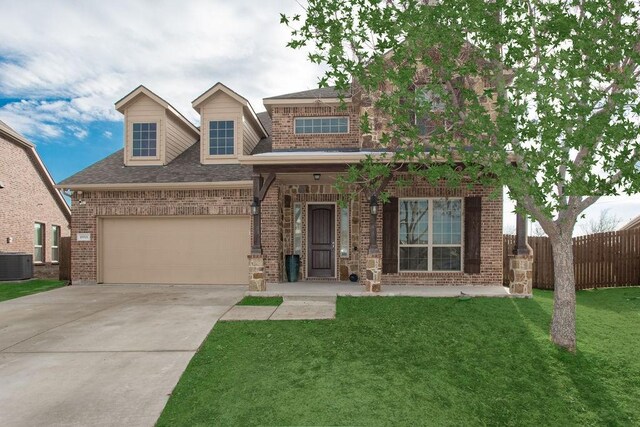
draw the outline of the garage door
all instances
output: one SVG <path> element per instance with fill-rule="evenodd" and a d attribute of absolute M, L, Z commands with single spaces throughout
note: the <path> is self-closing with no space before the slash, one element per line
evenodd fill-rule
<path fill-rule="evenodd" d="M 247 256 L 250 252 L 250 217 L 219 217 L 173 218 L 103 218 L 101 222 L 99 263 L 102 283 L 217 284 L 247 284 L 248 280 Z"/>

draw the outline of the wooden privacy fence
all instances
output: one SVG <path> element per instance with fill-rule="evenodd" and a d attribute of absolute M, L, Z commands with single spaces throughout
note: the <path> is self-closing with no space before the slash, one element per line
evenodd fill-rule
<path fill-rule="evenodd" d="M 577 237 L 573 238 L 574 268 L 577 289 L 625 286 L 640 286 L 640 229 L 613 232 L 609 232 Z M 541 289 L 553 289 L 554 279 L 552 248 L 548 237 L 529 237 L 529 244 L 532 248 L 534 253 L 533 272 L 533 287 Z M 515 244 L 515 235 L 505 235 L 503 239 L 504 267 L 503 281 L 508 286 L 508 258 Z"/>
<path fill-rule="evenodd" d="M 63 237 L 60 239 L 59 262 L 59 280 L 63 280 L 66 281 L 70 280 L 71 272 L 71 237 Z"/>

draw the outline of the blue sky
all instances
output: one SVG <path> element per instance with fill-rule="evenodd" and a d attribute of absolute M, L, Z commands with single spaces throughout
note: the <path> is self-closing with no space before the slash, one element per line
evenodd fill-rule
<path fill-rule="evenodd" d="M 85 0 L 81 2 L 38 0 L 3 2 L 0 17 L 0 119 L 31 140 L 56 181 L 62 180 L 122 147 L 122 117 L 114 108 L 114 103 L 140 84 L 144 84 L 169 102 L 198 126 L 198 117 L 190 102 L 216 82 L 221 81 L 250 100 L 256 111 L 263 111 L 262 98 L 316 87 L 322 69 L 308 62 L 304 53 L 286 48 L 289 31 L 279 23 L 279 13 L 301 12 L 301 6 L 295 0 L 233 0 L 191 0 L 184 2 L 168 0 Z M 587 219 L 598 217 L 601 210 L 608 208 L 624 222 L 640 214 L 640 195 L 628 197 L 606 197 L 587 211 Z M 505 228 L 510 229 L 514 222 L 511 203 L 505 203 Z"/>

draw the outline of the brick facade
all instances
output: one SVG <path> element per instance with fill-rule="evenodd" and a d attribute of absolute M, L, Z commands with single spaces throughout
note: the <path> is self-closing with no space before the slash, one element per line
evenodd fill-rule
<path fill-rule="evenodd" d="M 0 181 L 4 188 L 0 188 L 0 252 L 21 252 L 34 254 L 34 241 L 35 237 L 34 224 L 38 222 L 44 224 L 44 236 L 43 249 L 45 266 L 37 266 L 34 272 L 37 277 L 41 271 L 45 277 L 56 268 L 51 266 L 52 225 L 61 226 L 61 236 L 69 236 L 69 222 L 47 182 L 48 178 L 44 176 L 36 162 L 32 157 L 31 149 L 16 144 L 0 137 Z"/>
<path fill-rule="evenodd" d="M 111 216 L 136 216 L 140 217 L 167 216 L 220 215 L 249 215 L 252 196 L 251 189 L 204 189 L 202 190 L 167 190 L 145 191 L 93 191 L 75 192 L 72 198 L 72 222 L 71 226 L 72 236 L 71 242 L 72 250 L 72 283 L 97 283 L 97 246 L 99 237 L 97 231 L 99 217 Z M 77 233 L 91 233 L 91 242 L 77 241 Z"/>
<path fill-rule="evenodd" d="M 398 188 L 392 181 L 387 188 L 392 197 L 461 197 L 482 196 L 481 263 L 481 270 L 479 274 L 467 274 L 463 272 L 402 272 L 395 274 L 382 274 L 381 285 L 425 284 L 423 285 L 501 285 L 503 272 L 502 235 L 502 196 L 490 197 L 491 189 L 477 185 L 467 188 L 451 189 L 443 183 L 434 187 L 425 182 L 416 182 L 411 186 Z M 293 252 L 293 236 L 294 230 L 293 205 L 298 202 L 302 204 L 302 229 L 301 278 L 307 278 L 306 265 L 307 240 L 306 242 L 307 207 L 310 202 L 319 203 L 337 203 L 340 197 L 331 185 L 299 185 L 281 184 L 277 179 L 267 194 L 267 210 L 263 203 L 262 216 L 263 233 L 262 237 L 266 279 L 269 284 L 285 280 L 282 268 L 284 255 Z M 347 280 L 349 274 L 357 272 L 361 281 L 365 278 L 369 245 L 369 230 L 370 208 L 366 198 L 361 195 L 350 206 L 350 249 L 348 258 L 337 257 L 338 275 L 332 280 Z M 377 217 L 377 228 L 378 248 L 382 249 L 382 208 Z M 337 207 L 336 224 L 336 252 L 338 251 L 340 239 L 340 222 L 339 207 Z"/>
<path fill-rule="evenodd" d="M 336 106 L 312 106 L 284 107 L 278 106 L 272 108 L 272 137 L 274 150 L 289 150 L 293 149 L 304 150 L 317 150 L 356 149 L 360 149 L 360 133 L 359 128 L 360 124 L 359 107 L 349 105 L 345 111 Z M 349 132 L 342 134 L 294 134 L 294 122 L 296 117 L 325 117 L 327 116 L 333 117 L 340 116 L 349 116 Z"/>

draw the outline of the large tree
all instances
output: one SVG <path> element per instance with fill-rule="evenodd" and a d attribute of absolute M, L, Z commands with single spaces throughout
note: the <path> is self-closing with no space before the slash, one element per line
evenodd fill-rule
<path fill-rule="evenodd" d="M 572 234 L 579 215 L 602 195 L 637 192 L 640 186 L 638 172 L 640 96 L 640 9 L 637 0 L 425 0 L 310 0 L 299 16 L 281 16 L 292 32 L 291 47 L 310 49 L 309 60 L 329 66 L 319 86 L 334 85 L 342 92 L 372 102 L 376 113 L 363 115 L 361 130 L 387 149 L 389 155 L 369 159 L 352 168 L 344 179 L 348 182 L 377 182 L 402 163 L 411 174 L 430 180 L 444 179 L 456 185 L 478 180 L 501 188 L 504 184 L 521 209 L 540 224 L 552 242 L 555 273 L 555 290 L 551 337 L 555 344 L 575 352 L 575 280 L 573 271 Z"/>

